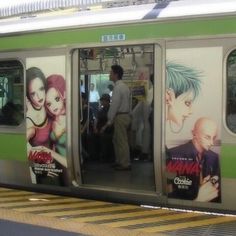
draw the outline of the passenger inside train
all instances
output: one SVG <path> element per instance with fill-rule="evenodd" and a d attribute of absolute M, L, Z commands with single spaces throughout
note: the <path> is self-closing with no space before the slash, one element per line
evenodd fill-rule
<path fill-rule="evenodd" d="M 86 58 L 87 53 L 81 53 L 81 75 L 80 80 L 83 81 L 83 88 L 91 88 L 82 93 L 82 108 L 83 112 L 81 124 L 82 156 L 83 161 L 82 172 L 82 180 L 84 184 L 90 184 L 102 186 L 121 186 L 125 188 L 130 188 L 147 190 L 151 190 L 155 189 L 154 176 L 153 153 L 152 149 L 153 137 L 152 126 L 153 128 L 153 77 L 153 47 L 148 45 L 146 49 L 135 45 L 133 49 L 124 49 L 120 47 L 97 49 L 96 58 Z M 117 139 L 114 134 L 116 131 L 116 122 L 111 122 L 112 125 L 106 125 L 109 115 L 109 111 L 112 103 L 119 107 L 115 113 L 115 118 L 118 111 L 119 116 L 123 118 L 124 111 L 129 120 L 126 125 L 127 140 L 122 136 L 122 150 L 125 142 L 128 152 L 127 163 L 120 160 L 117 156 Z M 114 64 L 114 68 L 122 68 L 123 72 L 122 84 L 129 89 L 129 97 L 123 104 L 129 108 L 123 111 L 119 106 L 120 104 L 114 96 L 116 95 L 116 81 L 111 79 L 110 74 Z M 99 52 L 104 55 L 104 66 L 101 67 Z M 85 99 L 93 96 L 96 90 L 96 100 L 89 102 Z M 94 102 L 96 102 L 96 116 L 94 113 Z M 126 54 L 119 55 L 125 50 Z M 117 130 L 121 131 L 120 125 Z"/>

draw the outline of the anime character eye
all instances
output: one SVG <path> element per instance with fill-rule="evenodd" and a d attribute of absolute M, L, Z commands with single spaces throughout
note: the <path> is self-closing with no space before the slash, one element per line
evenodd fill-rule
<path fill-rule="evenodd" d="M 45 104 L 47 105 L 45 106 L 50 107 L 51 106 L 51 102 L 49 102 Z"/>
<path fill-rule="evenodd" d="M 36 93 L 35 92 L 31 92 L 30 95 L 32 97 L 34 97 Z"/>
<path fill-rule="evenodd" d="M 207 140 L 210 140 L 212 138 L 210 136 L 206 135 L 203 137 Z"/>
<path fill-rule="evenodd" d="M 40 90 L 41 91 L 45 91 L 45 89 L 44 86 L 40 87 L 39 91 Z"/>
<path fill-rule="evenodd" d="M 60 97 L 58 95 L 56 98 L 55 96 L 55 101 L 58 102 L 60 101 Z"/>
<path fill-rule="evenodd" d="M 190 107 L 192 105 L 192 101 L 185 101 L 185 105 L 188 107 Z"/>

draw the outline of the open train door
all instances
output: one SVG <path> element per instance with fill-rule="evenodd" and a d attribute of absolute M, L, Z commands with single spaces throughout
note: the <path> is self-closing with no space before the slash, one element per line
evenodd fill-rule
<path fill-rule="evenodd" d="M 162 124 L 163 120 L 162 93 L 162 76 L 163 72 L 162 63 L 163 58 L 160 44 L 145 44 L 125 45 L 101 47 L 92 47 L 76 49 L 72 52 L 72 87 L 73 91 L 72 102 L 72 154 L 74 162 L 75 180 L 75 185 L 83 189 L 92 189 L 98 191 L 110 191 L 109 197 L 113 193 L 116 198 L 121 197 L 123 193 L 127 194 L 126 199 L 133 198 L 147 202 L 158 202 L 163 201 L 162 176 L 162 154 L 164 151 L 162 139 L 163 135 Z M 124 170 L 120 170 L 114 167 L 116 157 L 114 148 L 116 144 L 113 138 L 114 126 L 106 134 L 99 132 L 99 124 L 104 121 L 104 114 L 100 111 L 107 105 L 103 103 L 103 98 L 108 98 L 109 106 L 112 102 L 112 97 L 113 89 L 115 85 L 109 78 L 111 66 L 115 64 L 119 65 L 124 69 L 123 82 L 130 88 L 130 112 L 131 122 L 128 129 L 128 141 L 130 153 L 130 161 L 131 167 Z"/>

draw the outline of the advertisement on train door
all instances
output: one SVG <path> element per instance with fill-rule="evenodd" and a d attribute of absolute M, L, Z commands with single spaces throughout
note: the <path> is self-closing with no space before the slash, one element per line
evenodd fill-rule
<path fill-rule="evenodd" d="M 66 148 L 66 92 L 65 69 L 65 56 L 52 56 L 50 57 L 41 57 L 27 58 L 26 63 L 26 107 L 27 105 L 26 119 L 27 151 L 32 183 L 39 184 L 57 185 L 62 186 L 67 185 L 68 177 L 67 169 Z"/>
<path fill-rule="evenodd" d="M 137 101 L 144 101 L 147 99 L 153 99 L 148 97 L 149 96 L 149 90 L 152 85 L 150 81 L 150 68 L 146 67 L 138 67 L 136 70 L 136 72 L 133 79 L 125 79 L 124 81 L 128 86 L 129 87 L 132 94 L 132 98 L 133 98 Z M 153 95 L 152 93 L 150 96 L 152 97 Z"/>
<path fill-rule="evenodd" d="M 196 201 L 201 202 L 221 202 L 220 154 L 221 144 L 221 113 L 222 109 L 221 105 L 222 93 L 222 47 L 205 47 L 203 48 L 191 48 L 171 49 L 167 50 L 166 81 L 165 101 L 166 103 L 166 129 L 165 134 L 166 140 L 166 159 L 167 189 L 168 197 L 171 198 Z"/>

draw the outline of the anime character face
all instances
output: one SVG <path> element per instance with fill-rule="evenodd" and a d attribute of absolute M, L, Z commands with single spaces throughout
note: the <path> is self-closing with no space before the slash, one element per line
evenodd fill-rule
<path fill-rule="evenodd" d="M 52 87 L 47 91 L 46 98 L 46 106 L 48 110 L 52 115 L 57 116 L 65 113 L 65 106 L 64 101 L 61 95 L 56 89 Z"/>
<path fill-rule="evenodd" d="M 183 127 L 184 121 L 192 112 L 192 104 L 198 95 L 201 89 L 201 83 L 200 76 L 201 78 L 201 73 L 192 68 L 183 65 L 170 62 L 167 62 L 166 67 L 166 73 L 167 77 L 166 82 L 167 89 L 166 94 L 166 119 L 170 122 L 170 128 L 173 122 L 179 129 L 175 131 L 171 128 L 174 133 L 180 132 Z"/>
<path fill-rule="evenodd" d="M 43 82 L 40 78 L 36 78 L 32 80 L 31 79 L 29 86 L 29 96 L 33 106 L 37 108 L 41 108 L 44 104 L 45 100 L 45 88 Z"/>
<path fill-rule="evenodd" d="M 170 93 L 167 92 L 169 99 L 168 97 L 167 103 L 168 107 L 167 108 L 167 119 L 171 121 L 177 125 L 178 126 L 182 126 L 184 121 L 187 117 L 192 114 L 192 105 L 194 98 L 193 92 L 190 91 L 183 93 L 176 98 L 174 92 L 172 91 L 170 91 Z"/>
<path fill-rule="evenodd" d="M 196 123 L 193 131 L 193 140 L 194 144 L 196 147 L 200 152 L 207 151 L 213 146 L 217 135 L 217 126 L 215 122 L 209 119 L 205 118 L 200 118 Z"/>

